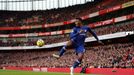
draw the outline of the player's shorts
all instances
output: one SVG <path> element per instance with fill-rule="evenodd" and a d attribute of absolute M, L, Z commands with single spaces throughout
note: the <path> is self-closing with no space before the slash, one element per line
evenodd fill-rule
<path fill-rule="evenodd" d="M 86 52 L 85 51 L 84 45 L 77 45 L 77 43 L 73 41 L 75 40 L 71 39 L 73 43 L 73 46 L 75 50 L 76 54 L 82 53 Z"/>
<path fill-rule="evenodd" d="M 85 50 L 84 46 L 76 46 L 75 48 L 74 46 L 76 54 L 83 53 L 85 52 Z"/>

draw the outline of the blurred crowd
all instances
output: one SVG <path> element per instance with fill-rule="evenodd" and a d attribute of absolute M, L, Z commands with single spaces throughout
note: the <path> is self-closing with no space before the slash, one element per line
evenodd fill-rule
<path fill-rule="evenodd" d="M 134 68 L 134 42 L 128 42 L 126 43 L 122 43 L 110 44 L 102 46 L 87 46 L 86 49 L 86 53 L 85 53 L 83 61 L 82 60 L 82 65 L 79 66 L 81 67 L 85 65 L 88 64 L 88 67 L 103 68 L 114 68 L 112 67 L 121 68 Z M 36 67 L 70 67 L 76 59 L 76 57 L 75 53 L 73 49 L 69 49 L 60 59 L 57 59 L 53 57 L 52 56 L 53 53 L 57 53 L 59 51 L 55 50 L 49 51 L 45 50 L 41 50 L 35 51 L 37 50 L 25 51 L 14 51 L 0 52 L 0 65 L 3 66 L 19 66 Z"/>
<path fill-rule="evenodd" d="M 68 41 L 69 39 L 69 34 L 65 34 L 63 35 L 59 35 L 49 36 L 39 37 L 35 37 L 31 38 L 33 37 L 29 38 L 17 38 L 13 39 L 15 38 L 4 39 L 0 39 L 0 46 L 5 46 L 3 47 L 8 46 L 12 46 L 10 47 L 15 46 L 31 46 L 36 45 L 36 41 L 41 38 L 42 39 L 44 40 L 46 45 L 49 44 L 57 43 L 62 42 Z M 97 28 L 92 29 L 96 32 L 97 35 L 103 35 L 115 33 L 119 32 L 128 31 L 133 31 L 134 29 L 134 21 L 129 21 L 121 23 L 105 26 Z M 88 37 L 92 36 L 91 35 L 90 33 Z"/>
<path fill-rule="evenodd" d="M 96 33 L 97 35 L 101 35 L 110 34 L 118 32 L 131 31 L 133 31 L 134 29 L 134 21 L 127 21 L 129 22 L 124 22 L 120 23 L 107 26 L 105 26 L 93 29 Z"/>
<path fill-rule="evenodd" d="M 18 26 L 33 25 L 48 24 L 60 22 L 67 21 L 73 19 L 77 17 L 80 17 L 88 15 L 90 13 L 96 12 L 103 9 L 106 9 L 113 6 L 124 3 L 132 0 L 116 0 L 118 2 L 113 2 L 114 0 L 106 0 L 100 1 L 102 0 L 98 1 L 96 0 L 96 2 L 93 2 L 87 3 L 83 5 L 69 6 L 71 7 L 59 9 L 55 9 L 43 11 L 39 10 L 38 12 L 36 11 L 23 11 L 19 12 L 18 10 L 18 12 L 14 11 L 1 11 L 0 14 L 1 18 L 0 19 L 0 25 L 1 27 L 5 26 L 10 27 L 15 26 L 13 27 Z"/>

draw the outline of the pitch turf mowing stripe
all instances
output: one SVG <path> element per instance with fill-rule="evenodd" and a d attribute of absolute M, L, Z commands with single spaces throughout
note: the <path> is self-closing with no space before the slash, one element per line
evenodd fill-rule
<path fill-rule="evenodd" d="M 0 70 L 0 75 L 71 75 L 68 73 L 61 73 L 51 72 L 53 73 L 49 72 L 37 72 L 29 71 L 25 71 L 11 70 Z M 99 74 L 81 74 L 76 73 L 76 74 L 73 75 L 101 75 Z"/>

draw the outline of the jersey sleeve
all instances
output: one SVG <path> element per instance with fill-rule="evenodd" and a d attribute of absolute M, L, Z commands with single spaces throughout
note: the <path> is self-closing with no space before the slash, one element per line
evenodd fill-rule
<path fill-rule="evenodd" d="M 90 27 L 87 27 L 87 31 L 91 33 L 95 38 L 98 42 L 99 40 L 99 39 L 94 31 L 92 31 Z"/>

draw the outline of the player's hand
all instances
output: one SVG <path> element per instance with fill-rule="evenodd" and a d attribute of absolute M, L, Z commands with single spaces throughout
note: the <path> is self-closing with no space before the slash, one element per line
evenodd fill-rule
<path fill-rule="evenodd" d="M 98 43 L 102 45 L 104 45 L 104 43 L 103 42 L 99 40 Z"/>

